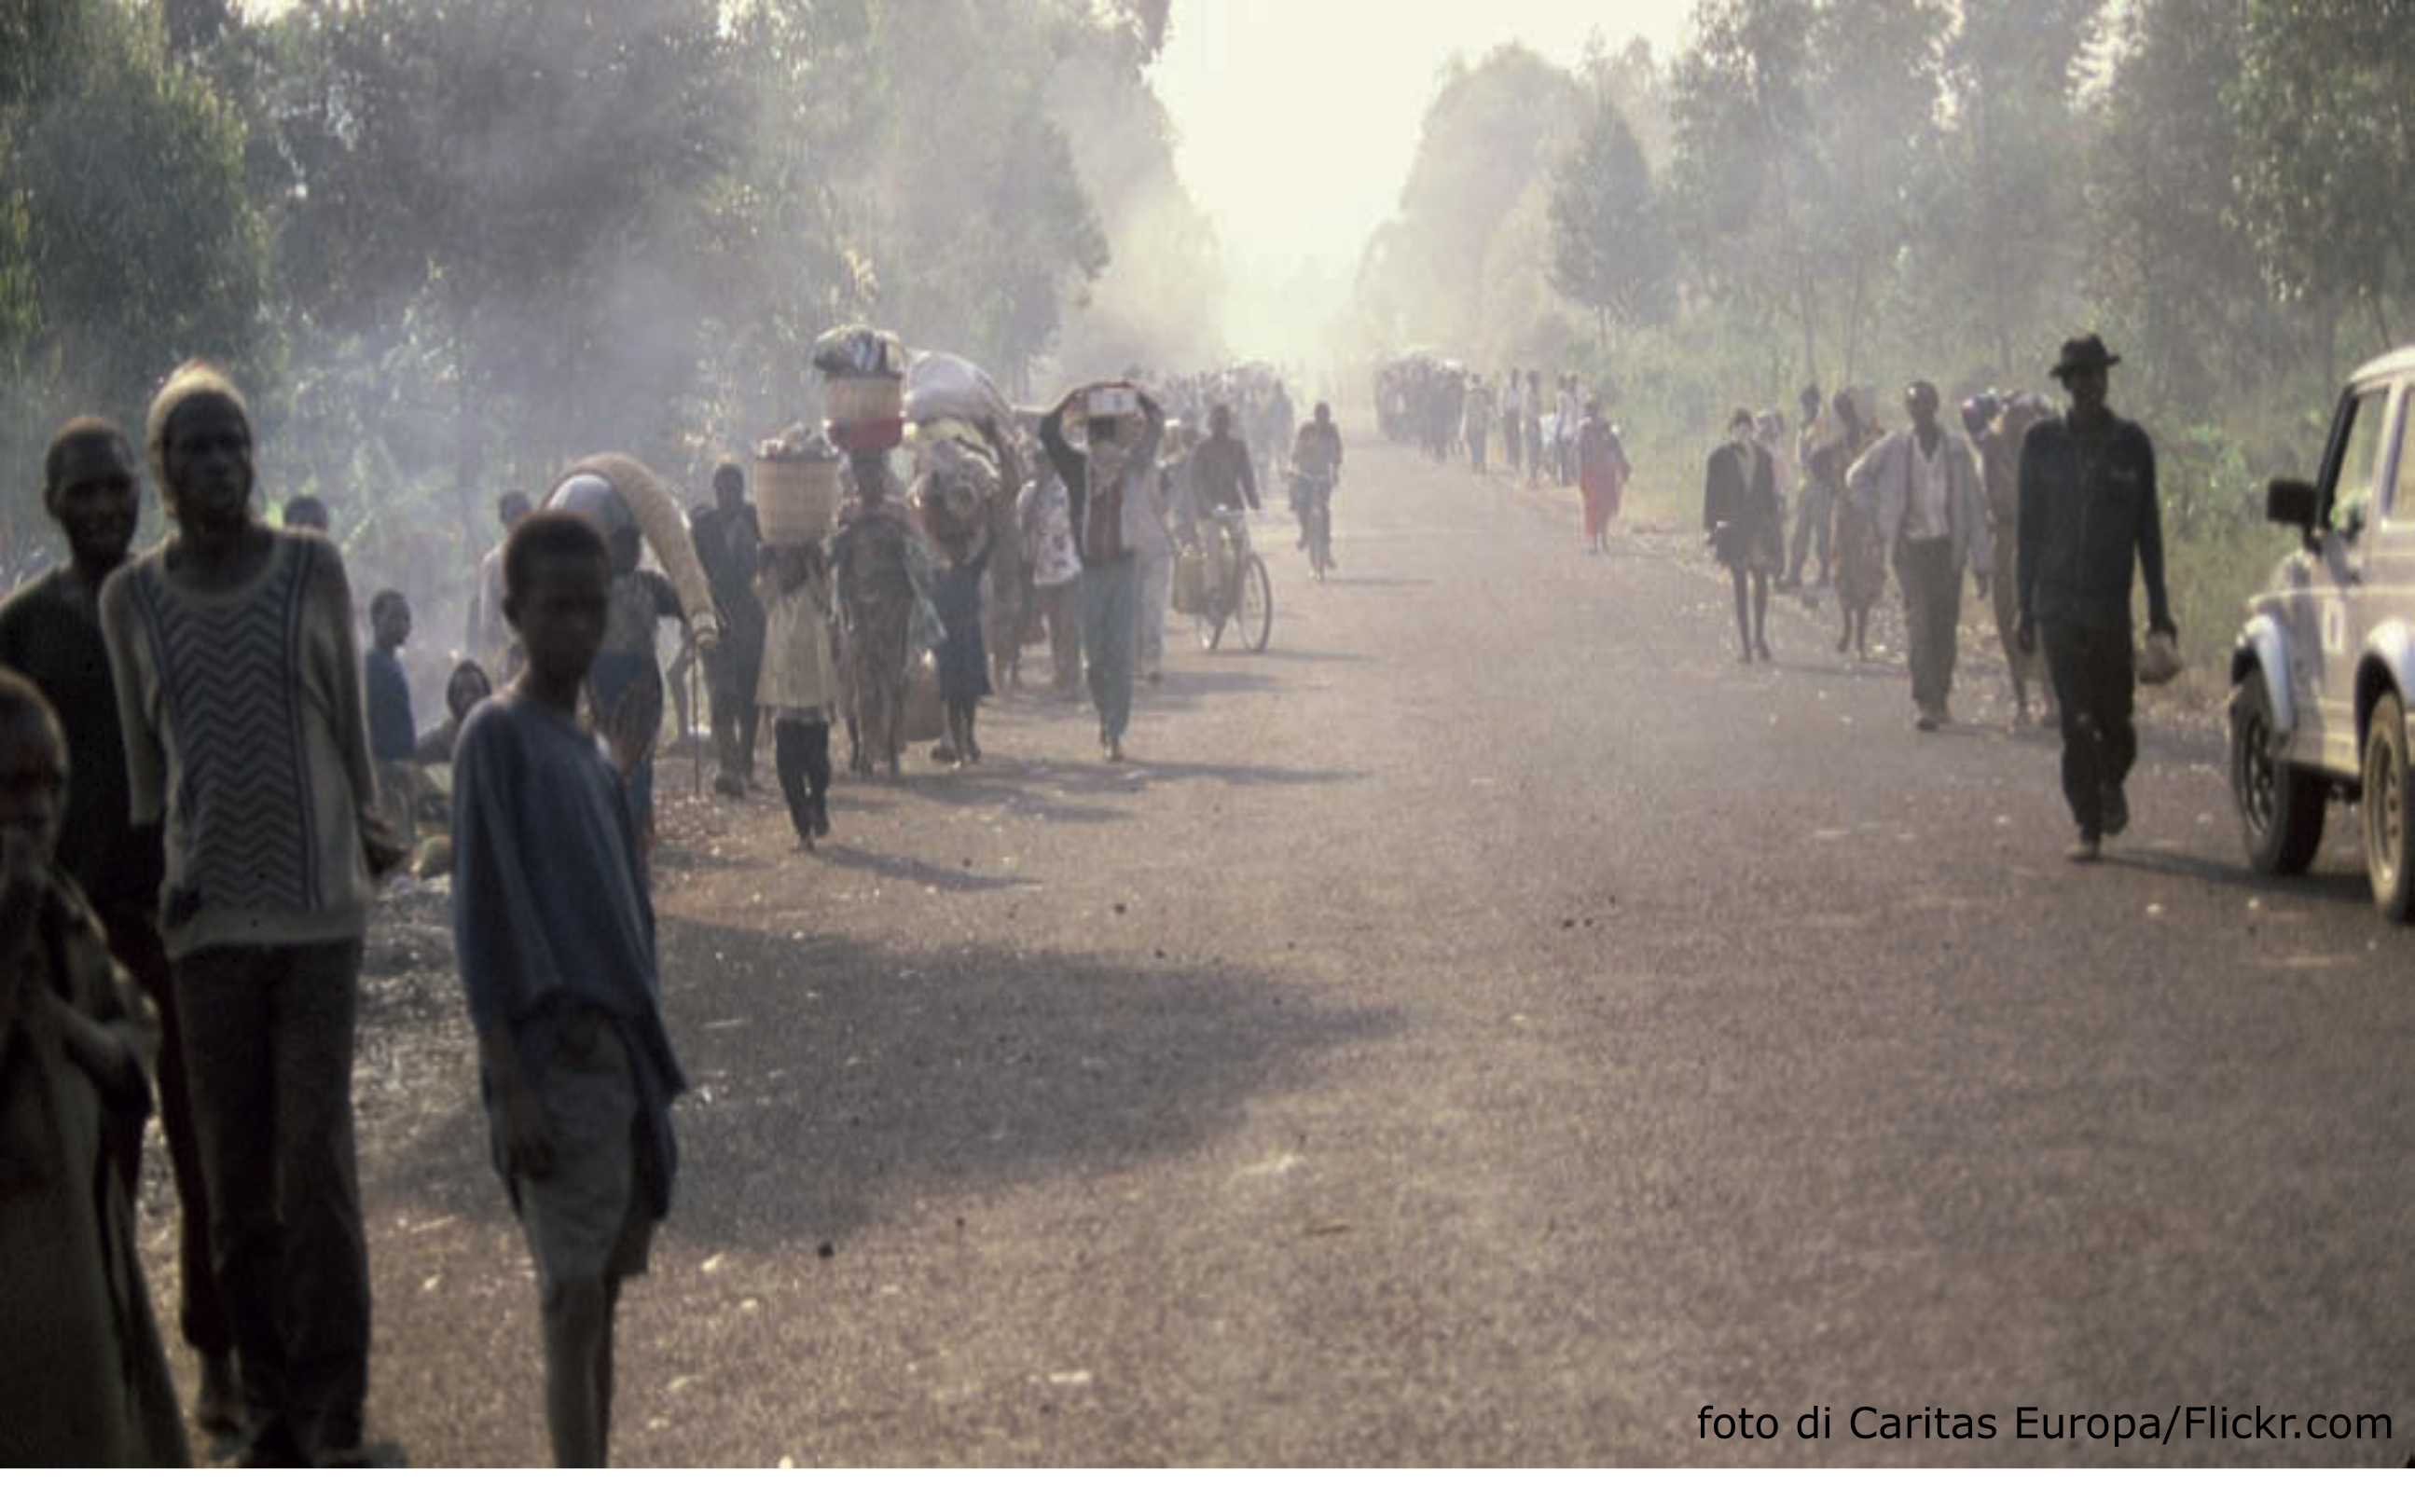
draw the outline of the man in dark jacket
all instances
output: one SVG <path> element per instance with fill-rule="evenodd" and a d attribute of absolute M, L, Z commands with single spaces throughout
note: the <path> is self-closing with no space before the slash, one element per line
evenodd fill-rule
<path fill-rule="evenodd" d="M 79 884 L 103 924 L 112 950 L 133 972 L 158 1010 L 162 1031 L 158 1069 L 161 1122 L 180 1209 L 179 1289 L 181 1332 L 202 1359 L 196 1421 L 210 1434 L 232 1434 L 243 1426 L 232 1327 L 210 1261 L 208 1201 L 186 1076 L 172 975 L 157 923 L 164 840 L 158 825 L 135 826 L 128 817 L 128 783 L 115 687 L 98 610 L 100 586 L 128 561 L 139 516 L 138 463 L 130 442 L 113 423 L 83 416 L 57 430 L 45 455 L 42 503 L 65 534 L 69 560 L 0 603 L 0 665 L 26 675 L 53 707 L 65 734 L 73 775 L 57 840 L 56 860 Z"/>
<path fill-rule="evenodd" d="M 2022 447 L 2019 478 L 2018 640 L 2025 652 L 2042 641 L 2061 715 L 2063 790 L 2079 831 L 2068 859 L 2084 862 L 2097 860 L 2103 838 L 2121 834 L 2129 819 L 2123 784 L 2137 756 L 2130 611 L 2134 561 L 2146 585 L 2151 632 L 2178 636 L 2168 608 L 2153 448 L 2143 428 L 2112 413 L 2107 402 L 2109 368 L 2121 360 L 2093 334 L 2064 342 L 2053 372 L 2072 399 L 2065 417 L 2042 421 L 2030 431 Z"/>
<path fill-rule="evenodd" d="M 1702 522 L 1707 545 L 1732 576 L 1742 663 L 1771 659 L 1765 630 L 1770 575 L 1781 564 L 1783 554 L 1781 512 L 1772 459 L 1754 439 L 1755 424 L 1751 412 L 1738 408 L 1731 418 L 1731 441 L 1712 452 L 1706 461 Z"/>
<path fill-rule="evenodd" d="M 737 464 L 725 462 L 712 474 L 713 502 L 692 515 L 692 538 L 725 629 L 718 648 L 705 662 L 718 768 L 714 791 L 726 797 L 743 797 L 751 785 L 758 731 L 757 687 L 763 657 L 765 616 L 752 588 L 761 537 L 758 508 L 745 498 L 745 472 Z"/>

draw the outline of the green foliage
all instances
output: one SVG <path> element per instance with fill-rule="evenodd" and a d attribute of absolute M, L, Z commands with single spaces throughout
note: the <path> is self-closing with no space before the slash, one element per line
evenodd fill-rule
<path fill-rule="evenodd" d="M 2304 315 L 2286 313 L 2269 297 L 2254 236 L 2244 224 L 2233 189 L 2243 171 L 2242 148 L 2225 90 L 2239 77 L 2245 42 L 2245 0 L 2142 0 L 2127 15 L 2119 37 L 2118 70 L 2094 120 L 2085 165 L 2085 284 L 2108 330 L 2129 333 L 2126 376 L 2157 409 L 2198 409 L 2299 361 L 2306 345 Z"/>
<path fill-rule="evenodd" d="M 1503 303 L 1504 291 L 1486 288 L 1486 267 L 1514 266 L 1539 284 L 1548 262 L 1540 256 L 1493 260 L 1495 239 L 1535 186 L 1547 183 L 1564 149 L 1574 141 L 1586 105 L 1582 89 L 1569 75 L 1522 46 L 1505 44 L 1474 67 L 1454 58 L 1428 112 L 1396 218 L 1378 232 L 1358 277 L 1360 322 L 1377 344 L 1440 343 L 1477 360 L 1506 360 L 1508 334 L 1489 323 L 1485 311 Z M 1542 217 L 1527 217 L 1523 223 L 1539 231 Z"/>
<path fill-rule="evenodd" d="M 1157 369 L 1194 370 L 1213 366 L 1226 356 L 1221 333 L 1200 314 L 1218 306 L 1223 273 L 1215 228 L 1191 200 L 1174 165 L 1174 126 L 1139 68 L 1140 50 L 1116 33 L 1075 28 L 1051 73 L 1049 111 L 1065 131 L 1078 180 L 1088 192 L 1112 257 L 1066 316 L 1056 364 L 1068 376 L 1120 371 L 1137 361 Z"/>
<path fill-rule="evenodd" d="M 264 278 L 259 220 L 241 196 L 241 133 L 232 117 L 194 76 L 145 55 L 147 36 L 123 19 L 93 59 L 93 72 L 82 88 L 58 96 L 15 134 L 10 170 L 27 201 L 29 259 L 53 373 L 128 413 L 149 385 L 183 356 L 207 354 L 240 367 L 256 345 Z"/>
<path fill-rule="evenodd" d="M 733 154 L 737 127 L 728 97 L 716 92 L 723 43 L 712 16 L 674 0 L 524 8 L 398 0 L 310 0 L 289 15 L 292 67 L 277 115 L 284 158 L 293 170 L 278 229 L 279 278 L 294 310 L 338 337 L 398 323 L 421 303 L 448 344 L 461 407 L 479 410 L 504 397 L 532 450 L 557 456 L 617 438 L 638 444 L 663 438 L 671 406 L 694 386 L 697 322 L 711 293 L 691 253 L 707 193 Z"/>
<path fill-rule="evenodd" d="M 1172 130 L 1144 75 L 1172 25 L 1168 0 L 576 0 L 525 7 L 470 0 L 300 0 L 270 9 L 217 0 L 0 0 L 0 463 L 25 478 L 50 426 L 85 408 L 137 420 L 150 388 L 177 358 L 204 353 L 232 367 L 253 397 L 264 494 L 323 493 L 365 577 L 402 582 L 442 625 L 461 567 L 487 544 L 491 500 L 505 486 L 537 489 L 574 454 L 607 447 L 638 451 L 680 481 L 815 410 L 806 354 L 818 330 L 865 318 L 981 359 L 1010 382 L 1081 328 L 1089 357 L 1119 367 L 1179 344 L 1205 361 L 1214 337 L 1178 328 L 1213 280 L 1213 240 L 1172 170 Z M 1132 244 L 1160 271 L 1099 284 Z M 27 560 L 22 531 L 0 542 L 12 566 Z"/>
<path fill-rule="evenodd" d="M 1702 292 L 1796 329 L 1809 370 L 1816 370 L 1817 325 L 1823 277 L 1812 232 L 1822 165 L 1810 147 L 1812 10 L 1793 0 L 1704 0 L 1697 10 L 1698 45 L 1676 62 L 1669 91 L 1675 141 L 1664 203 Z"/>
<path fill-rule="evenodd" d="M 1665 313 L 1673 272 L 1673 251 L 1659 219 L 1655 191 L 1640 143 L 1613 98 L 1598 94 L 1582 137 L 1552 176 L 1550 204 L 1552 286 L 1565 297 L 1594 312 L 1604 335 L 1612 320 L 1623 325 L 1651 321 Z"/>
<path fill-rule="evenodd" d="M 887 232 L 880 262 L 892 272 L 883 291 L 883 310 L 906 330 L 945 333 L 965 353 L 1015 382 L 1055 339 L 1071 298 L 1107 265 L 1109 250 L 1094 202 L 1073 166 L 1072 143 L 1050 110 L 1051 75 L 1078 35 L 1071 19 L 1009 11 L 971 0 L 926 0 L 926 4 L 882 9 L 875 26 L 903 107 L 892 117 L 883 161 Z"/>
<path fill-rule="evenodd" d="M 1913 243 L 1933 248 L 1934 277 L 1922 281 L 1946 295 L 1926 301 L 1923 323 L 1937 338 L 1986 352 L 1997 372 L 2015 372 L 2036 331 L 2074 327 L 2078 322 L 2079 242 L 2071 233 L 2082 214 L 2080 75 L 2099 0 L 1963 0 L 1959 24 L 1944 46 L 1942 79 L 1949 114 L 1936 151 L 1920 171 Z"/>
<path fill-rule="evenodd" d="M 2371 338 L 2385 347 L 2393 343 L 2393 313 L 2404 306 L 2415 270 L 2415 3 L 2402 0 L 2252 0 L 2246 5 L 2239 72 L 2227 92 L 2240 137 L 2240 219 L 2250 231 L 2275 292 L 2294 302 L 2314 295 L 2343 299 L 2370 320 Z"/>
<path fill-rule="evenodd" d="M 1581 67 L 1595 95 L 1665 125 L 1666 156 L 1612 127 L 1601 104 L 1562 148 L 1546 227 L 1516 212 L 1519 173 L 1499 173 L 1490 199 L 1461 189 L 1456 216 L 1412 205 L 1370 240 L 1359 274 L 1361 329 L 1399 345 L 1404 308 L 1433 309 L 1443 270 L 1472 262 L 1493 283 L 1545 261 L 1554 275 L 1543 306 L 1489 292 L 1477 307 L 1516 312 L 1478 332 L 1436 319 L 1417 333 L 1474 364 L 1575 368 L 1589 375 L 1627 430 L 1645 510 L 1684 499 L 1702 451 L 1733 404 L 1783 410 L 1801 382 L 1872 381 L 1886 397 L 1918 375 L 1957 395 L 1981 387 L 2040 388 L 2060 338 L 2097 327 L 2125 354 L 2114 399 L 2160 442 L 2179 613 L 2216 636 L 2278 548 L 2258 514 L 2261 478 L 2309 470 L 2341 372 L 2405 337 L 2415 292 L 2415 0 L 1698 0 L 1695 42 L 1657 80 L 1647 53 L 1590 49 Z M 1667 325 L 1639 330 L 1616 318 L 1614 276 L 1638 265 L 1615 205 L 1650 203 L 1676 246 Z M 1412 186 L 1450 182 L 1446 169 L 1485 150 L 1458 106 L 1472 82 L 1462 67 L 1439 86 Z M 1523 127 L 1551 142 L 1553 89 L 1526 78 Z"/>
<path fill-rule="evenodd" d="M 0 111 L 0 457 L 33 458 L 50 428 L 69 414 L 90 410 L 137 426 L 151 386 L 180 360 L 205 354 L 250 384 L 274 376 L 275 356 L 260 321 L 267 279 L 262 226 L 243 192 L 243 127 L 199 77 L 166 60 L 157 19 L 114 0 L 12 8 L 0 32 L 38 51 L 8 54 L 16 67 Z M 14 488 L 6 548 L 11 557 L 46 536 L 24 488 Z"/>

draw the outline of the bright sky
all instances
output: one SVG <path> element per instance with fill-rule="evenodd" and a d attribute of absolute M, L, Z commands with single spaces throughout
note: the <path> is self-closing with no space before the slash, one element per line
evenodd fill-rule
<path fill-rule="evenodd" d="M 1455 52 L 1476 62 L 1500 43 L 1515 40 L 1565 66 L 1578 62 L 1589 35 L 1598 31 L 1613 52 L 1640 34 L 1664 61 L 1679 52 L 1689 35 L 1693 0 L 1175 0 L 1171 37 L 1152 77 L 1179 133 L 1178 165 L 1195 201 L 1214 219 L 1231 260 L 1265 277 L 1312 258 L 1337 274 L 1353 269 L 1368 234 L 1394 211 L 1441 68 Z"/>

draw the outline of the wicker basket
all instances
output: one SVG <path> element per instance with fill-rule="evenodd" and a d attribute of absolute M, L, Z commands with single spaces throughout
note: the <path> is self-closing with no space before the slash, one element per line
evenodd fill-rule
<path fill-rule="evenodd" d="M 825 381 L 825 412 L 832 426 L 853 426 L 904 420 L 904 378 L 894 375 L 829 375 Z"/>
<path fill-rule="evenodd" d="M 753 483 L 764 542 L 776 546 L 800 546 L 818 541 L 828 534 L 841 502 L 841 459 L 836 456 L 774 456 L 758 454 L 755 458 Z"/>
<path fill-rule="evenodd" d="M 828 438 L 838 450 L 848 455 L 889 452 L 895 449 L 903 443 L 906 423 L 902 417 L 892 416 L 883 420 L 847 422 L 832 421 L 827 427 Z"/>

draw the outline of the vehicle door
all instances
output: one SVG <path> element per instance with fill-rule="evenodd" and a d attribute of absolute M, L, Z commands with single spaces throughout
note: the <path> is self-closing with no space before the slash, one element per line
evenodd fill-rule
<path fill-rule="evenodd" d="M 2358 546 L 2352 611 L 2352 632 L 2360 648 L 2368 644 L 2388 626 L 2415 626 L 2415 439 L 2408 434 L 2415 426 L 2415 382 L 2402 378 L 2392 383 L 2384 444 L 2378 448 L 2378 466 L 2368 523 Z"/>
<path fill-rule="evenodd" d="M 2290 623 L 2291 681 L 2303 726 L 2300 739 L 2320 752 L 2321 765 L 2333 771 L 2356 771 L 2359 763 L 2354 702 L 2355 666 L 2364 634 L 2356 602 L 2375 522 L 2375 508 L 2393 405 L 2393 386 L 2383 381 L 2352 391 L 2343 398 L 2327 448 L 2319 483 L 2324 524 L 2313 549 L 2293 564 Z"/>

